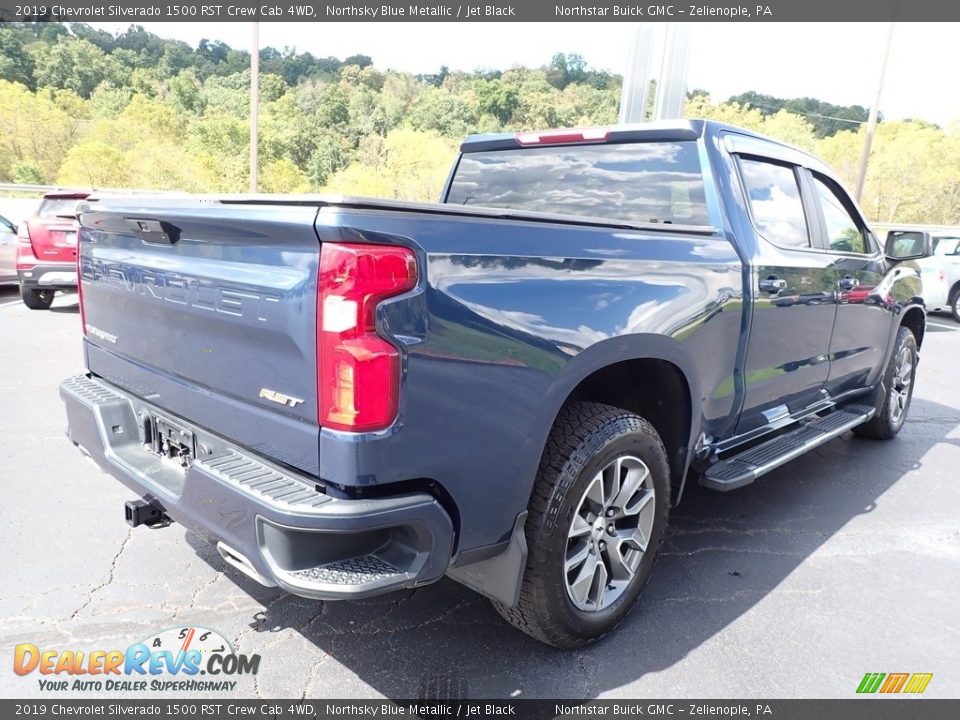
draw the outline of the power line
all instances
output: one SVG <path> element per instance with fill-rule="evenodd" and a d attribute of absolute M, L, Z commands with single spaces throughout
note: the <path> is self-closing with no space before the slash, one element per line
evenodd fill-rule
<path fill-rule="evenodd" d="M 785 110 L 790 113 L 810 117 L 814 117 L 861 125 L 867 121 L 862 121 L 810 112 L 806 112 L 779 107 L 765 105 L 748 100 L 745 104 L 752 107 L 756 107 L 776 112 L 781 110 Z"/>

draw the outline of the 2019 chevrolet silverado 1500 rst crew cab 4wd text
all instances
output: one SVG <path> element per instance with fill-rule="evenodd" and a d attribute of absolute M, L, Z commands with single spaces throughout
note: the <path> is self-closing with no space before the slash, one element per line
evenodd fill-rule
<path fill-rule="evenodd" d="M 698 120 L 662 125 L 480 136 L 465 141 L 440 205 L 329 197 L 101 198 L 82 205 L 79 271 L 87 373 L 62 383 L 72 443 L 143 499 L 126 506 L 131 524 L 178 521 L 216 545 L 226 562 L 262 583 L 313 599 L 356 598 L 434 582 L 446 574 L 493 599 L 502 616 L 525 632 L 555 646 L 574 646 L 605 634 L 625 616 L 648 580 L 669 516 L 690 477 L 717 491 L 736 488 L 848 429 L 875 438 L 892 438 L 906 419 L 925 322 L 917 268 L 905 258 L 928 252 L 921 241 L 888 257 L 828 167 L 802 152 L 734 128 Z"/>

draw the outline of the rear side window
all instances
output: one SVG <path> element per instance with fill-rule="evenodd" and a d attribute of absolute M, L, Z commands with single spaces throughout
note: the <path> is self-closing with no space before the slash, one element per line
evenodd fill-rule
<path fill-rule="evenodd" d="M 837 252 L 848 252 L 864 254 L 868 252 L 865 238 L 863 233 L 847 208 L 839 193 L 818 177 L 814 176 L 813 183 L 820 202 L 831 250 Z"/>
<path fill-rule="evenodd" d="M 547 146 L 485 152 L 465 153 L 460 160 L 447 197 L 447 203 L 591 217 L 632 222 L 651 222 L 709 225 L 703 177 L 696 142 L 688 141 L 599 145 Z"/>
<path fill-rule="evenodd" d="M 50 198 L 42 201 L 38 211 L 38 216 L 45 219 L 56 219 L 63 215 L 74 215 L 79 200 L 75 198 Z"/>
<path fill-rule="evenodd" d="M 796 174 L 792 167 L 754 159 L 741 158 L 740 166 L 754 222 L 762 236 L 779 247 L 790 248 L 810 248 L 808 228 Z"/>

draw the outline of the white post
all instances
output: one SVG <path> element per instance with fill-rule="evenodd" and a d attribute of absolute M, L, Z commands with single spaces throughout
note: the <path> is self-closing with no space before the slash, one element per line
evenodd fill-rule
<path fill-rule="evenodd" d="M 623 124 L 643 122 L 646 118 L 646 112 L 652 73 L 654 41 L 654 23 L 634 23 L 632 29 L 632 37 L 626 66 L 623 78 L 619 116 L 619 122 Z"/>
<path fill-rule="evenodd" d="M 691 45 L 691 33 L 687 23 L 666 22 L 662 62 L 656 89 L 656 98 L 652 120 L 678 119 L 683 117 L 686 99 L 687 86 L 686 88 Z"/>

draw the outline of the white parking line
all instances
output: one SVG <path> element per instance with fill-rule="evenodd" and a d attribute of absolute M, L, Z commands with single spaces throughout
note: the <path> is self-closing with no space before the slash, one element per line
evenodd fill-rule
<path fill-rule="evenodd" d="M 941 328 L 955 331 L 960 330 L 960 325 L 949 325 L 933 322 L 928 319 L 927 324 L 930 325 Z"/>

